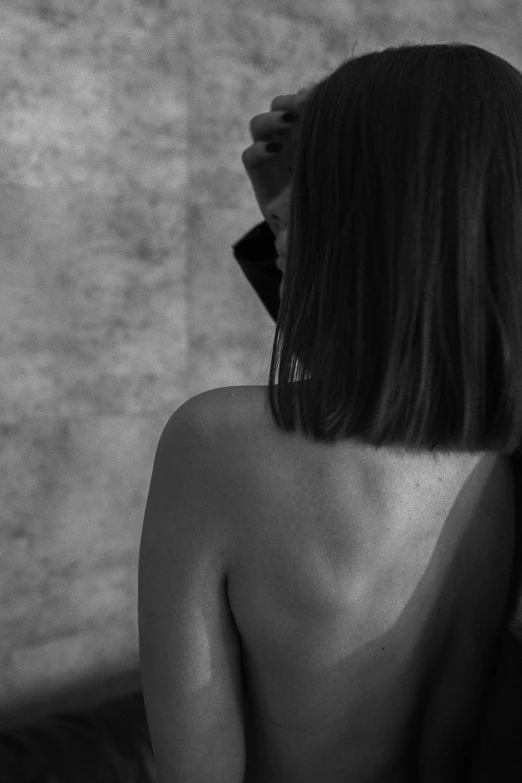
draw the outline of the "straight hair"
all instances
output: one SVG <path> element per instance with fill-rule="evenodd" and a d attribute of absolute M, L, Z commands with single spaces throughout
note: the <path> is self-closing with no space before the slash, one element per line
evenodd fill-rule
<path fill-rule="evenodd" d="M 277 426 L 288 432 L 300 431 L 316 442 L 331 443 L 350 436 L 377 447 L 402 447 L 408 451 L 469 452 L 498 451 L 509 456 L 519 449 L 522 432 L 522 73 L 504 59 L 479 47 L 460 43 L 402 44 L 347 59 L 335 71 L 311 86 L 297 127 L 290 201 L 286 269 L 269 370 L 269 407 Z"/>

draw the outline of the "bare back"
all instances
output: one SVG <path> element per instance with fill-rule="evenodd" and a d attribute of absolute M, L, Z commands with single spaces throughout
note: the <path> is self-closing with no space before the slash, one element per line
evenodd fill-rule
<path fill-rule="evenodd" d="M 227 407 L 231 415 L 224 446 L 234 484 L 232 488 L 233 534 L 228 582 L 228 599 L 241 640 L 244 689 L 246 694 L 247 783 L 379 783 L 461 781 L 466 747 L 475 733 L 508 592 L 514 542 L 515 516 L 513 486 L 508 459 L 494 453 L 441 458 L 405 456 L 391 450 L 373 450 L 350 438 L 336 445 L 313 444 L 301 435 L 278 431 L 265 408 L 266 386 L 227 388 Z"/>

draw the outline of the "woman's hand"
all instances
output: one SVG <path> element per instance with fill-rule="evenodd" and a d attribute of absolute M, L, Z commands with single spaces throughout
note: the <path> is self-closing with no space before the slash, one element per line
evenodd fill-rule
<path fill-rule="evenodd" d="M 311 88 L 304 88 L 295 94 L 276 96 L 271 105 L 271 111 L 255 116 L 250 123 L 250 132 L 254 143 L 244 150 L 242 157 L 244 167 L 252 185 L 257 202 L 263 216 L 276 236 L 287 227 L 289 198 L 294 148 L 295 123 L 285 123 L 280 119 L 285 112 L 299 112 Z M 265 146 L 273 141 L 283 145 L 279 153 L 268 153 Z"/>

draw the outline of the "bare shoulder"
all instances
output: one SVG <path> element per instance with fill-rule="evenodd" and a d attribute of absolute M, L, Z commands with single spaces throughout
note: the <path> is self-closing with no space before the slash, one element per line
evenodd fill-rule
<path fill-rule="evenodd" d="M 264 386 L 232 386 L 214 388 L 189 398 L 175 413 L 172 418 L 185 416 L 191 426 L 196 426 L 200 436 L 200 443 L 212 465 L 217 481 L 231 481 L 237 470 L 237 463 L 247 455 L 252 459 L 260 453 L 263 435 L 268 428 L 266 414 L 263 410 Z M 223 492 L 230 490 L 228 483 L 223 485 Z"/>
<path fill-rule="evenodd" d="M 188 399 L 182 407 L 189 406 L 204 417 L 208 415 L 209 423 L 223 421 L 231 418 L 235 420 L 233 413 L 248 407 L 255 408 L 262 399 L 266 387 L 262 386 L 235 386 L 217 387 L 200 393 Z"/>
<path fill-rule="evenodd" d="M 247 423 L 266 423 L 266 417 L 263 413 L 266 386 L 229 386 L 215 388 L 201 393 L 189 399 L 182 407 L 188 406 L 188 414 L 191 418 L 196 419 L 208 434 L 216 437 L 221 447 L 225 448 L 230 440 L 231 444 L 236 436 L 247 437 Z"/>

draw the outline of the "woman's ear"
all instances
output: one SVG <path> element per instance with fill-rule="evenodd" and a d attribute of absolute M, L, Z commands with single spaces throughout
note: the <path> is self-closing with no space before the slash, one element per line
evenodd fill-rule
<path fill-rule="evenodd" d="M 267 221 L 270 227 L 276 236 L 284 229 L 288 227 L 290 200 L 291 182 L 271 201 L 266 206 Z"/>
<path fill-rule="evenodd" d="M 279 257 L 286 261 L 287 250 L 288 234 L 288 229 L 286 226 L 277 234 L 275 244 L 277 252 Z"/>

